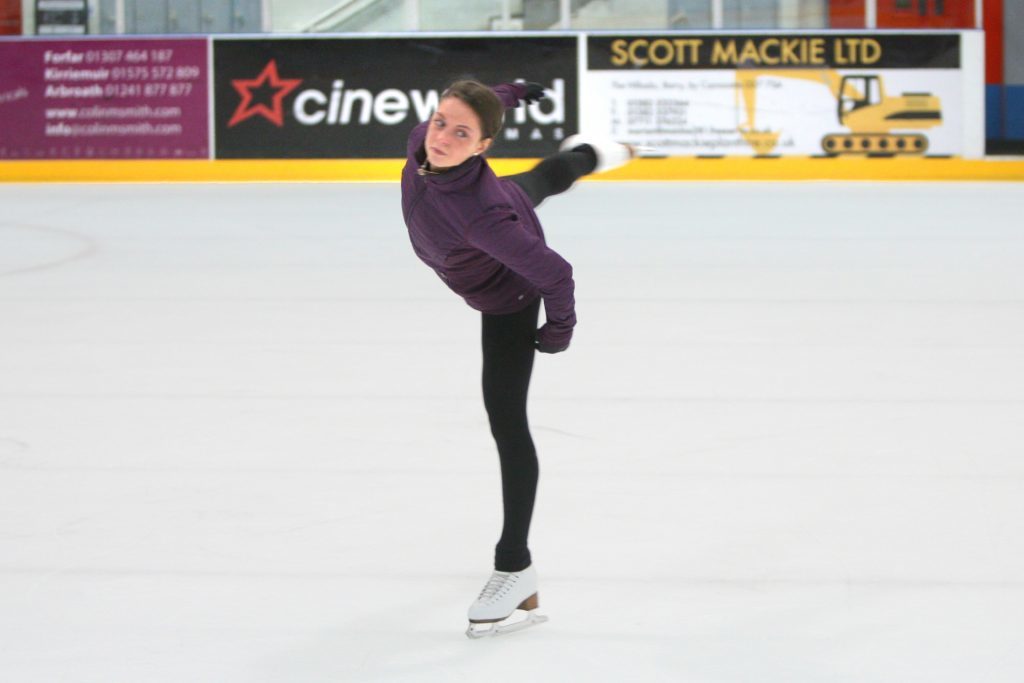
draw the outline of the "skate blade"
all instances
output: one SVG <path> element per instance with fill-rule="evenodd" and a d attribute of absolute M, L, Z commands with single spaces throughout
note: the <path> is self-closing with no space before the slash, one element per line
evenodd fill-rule
<path fill-rule="evenodd" d="M 654 147 L 646 145 L 632 145 L 635 153 L 634 158 L 666 158 L 669 156 L 666 153 Z"/>
<path fill-rule="evenodd" d="M 548 621 L 547 616 L 537 614 L 533 611 L 529 611 L 524 618 L 512 622 L 513 617 L 500 622 L 490 623 L 470 623 L 466 633 L 467 637 L 474 639 L 479 639 L 498 636 L 526 629 Z"/>

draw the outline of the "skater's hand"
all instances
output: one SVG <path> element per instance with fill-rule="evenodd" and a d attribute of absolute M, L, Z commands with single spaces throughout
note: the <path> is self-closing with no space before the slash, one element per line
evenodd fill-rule
<path fill-rule="evenodd" d="M 524 93 L 520 99 L 528 104 L 532 104 L 547 96 L 543 85 L 533 82 L 527 82 L 522 84 L 521 84 L 525 89 Z"/>
<path fill-rule="evenodd" d="M 535 342 L 535 346 L 538 352 L 552 354 L 561 352 L 566 350 L 569 346 L 572 334 L 572 328 L 567 329 L 552 327 L 550 323 L 546 323 L 537 332 Z"/>

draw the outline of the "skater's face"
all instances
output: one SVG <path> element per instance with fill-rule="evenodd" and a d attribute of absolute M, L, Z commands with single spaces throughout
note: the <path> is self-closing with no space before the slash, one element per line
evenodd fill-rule
<path fill-rule="evenodd" d="M 457 166 L 472 156 L 480 154 L 487 150 L 492 142 L 492 138 L 483 138 L 480 120 L 471 107 L 457 97 L 449 97 L 442 100 L 430 121 L 425 142 L 428 163 L 434 170 L 442 170 Z"/>

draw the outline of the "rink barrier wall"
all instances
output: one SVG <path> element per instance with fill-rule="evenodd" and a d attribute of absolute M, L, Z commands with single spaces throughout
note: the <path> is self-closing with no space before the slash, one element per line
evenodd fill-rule
<path fill-rule="evenodd" d="M 1024 160 L 1012 159 L 911 158 L 905 159 L 852 159 L 780 157 L 745 158 L 741 157 L 702 158 L 637 159 L 627 166 L 586 179 L 616 181 L 812 181 L 816 180 L 863 181 L 1024 181 Z M 398 182 L 405 159 L 342 159 L 336 160 L 163 160 L 73 161 L 32 160 L 0 162 L 0 182 Z M 499 176 L 525 171 L 537 163 L 538 159 L 489 159 L 490 165 Z"/>

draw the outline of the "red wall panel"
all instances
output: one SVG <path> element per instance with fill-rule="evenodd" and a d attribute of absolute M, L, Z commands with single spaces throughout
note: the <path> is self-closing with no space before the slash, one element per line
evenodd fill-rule
<path fill-rule="evenodd" d="M 830 2 L 829 17 L 830 20 L 829 27 L 834 29 L 843 28 L 865 28 L 865 0 L 833 0 Z"/>
<path fill-rule="evenodd" d="M 0 0 L 0 35 L 20 35 L 22 32 L 21 0 Z"/>
<path fill-rule="evenodd" d="M 1004 80 L 1004 55 L 1003 42 L 1004 38 L 1003 17 L 1003 6 L 1004 0 L 985 0 L 983 8 L 983 24 L 985 32 L 986 54 L 986 84 L 1002 84 Z"/>
<path fill-rule="evenodd" d="M 878 0 L 877 11 L 877 28 L 975 28 L 975 0 Z"/>

